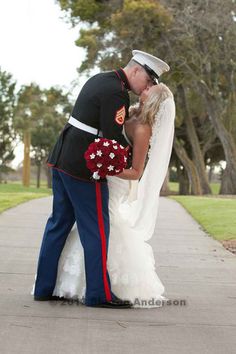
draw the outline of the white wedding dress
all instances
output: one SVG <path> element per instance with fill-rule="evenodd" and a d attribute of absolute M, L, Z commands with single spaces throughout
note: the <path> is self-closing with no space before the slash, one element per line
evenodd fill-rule
<path fill-rule="evenodd" d="M 155 260 L 152 248 L 147 242 L 153 235 L 157 216 L 159 193 L 167 172 L 172 148 L 174 129 L 175 108 L 173 99 L 168 98 L 156 116 L 156 121 L 153 127 L 152 136 L 150 140 L 149 159 L 140 182 L 123 180 L 117 177 L 108 177 L 109 197 L 110 231 L 107 265 L 111 283 L 111 291 L 121 299 L 128 299 L 138 308 L 150 308 L 163 306 L 163 302 L 169 299 L 163 295 L 165 289 L 156 272 Z M 68 237 L 59 261 L 57 279 L 53 294 L 61 297 L 84 300 L 86 287 L 83 249 L 76 226 L 74 226 Z"/>

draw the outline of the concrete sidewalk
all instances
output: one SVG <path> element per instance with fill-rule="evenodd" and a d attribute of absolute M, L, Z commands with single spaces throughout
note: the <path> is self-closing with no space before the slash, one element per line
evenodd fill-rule
<path fill-rule="evenodd" d="M 154 250 L 158 274 L 166 289 L 165 296 L 172 300 L 172 304 L 153 309 L 132 309 L 128 310 L 94 309 L 79 305 L 60 302 L 35 302 L 30 294 L 36 268 L 37 259 L 44 226 L 51 209 L 51 197 L 31 201 L 0 214 L 0 354 L 13 353 L 48 353 L 92 354 L 96 353 L 173 354 L 217 353 L 233 354 L 236 350 L 236 256 L 224 249 L 222 245 L 205 234 L 199 226 L 177 202 L 166 198 L 161 198 L 158 221 L 155 235 L 150 243 Z M 180 300 L 185 300 L 186 305 L 180 305 Z"/>

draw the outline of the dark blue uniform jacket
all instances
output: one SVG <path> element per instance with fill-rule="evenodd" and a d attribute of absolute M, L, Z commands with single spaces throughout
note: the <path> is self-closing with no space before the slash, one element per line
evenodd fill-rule
<path fill-rule="evenodd" d="M 123 69 L 97 74 L 89 79 L 85 84 L 79 94 L 71 114 L 76 119 L 92 127 L 102 131 L 104 138 L 112 139 L 116 140 L 125 147 L 129 146 L 122 133 L 124 121 L 128 118 L 128 111 L 130 103 L 128 91 L 130 88 L 127 78 Z M 49 166 L 54 167 L 80 179 L 86 180 L 90 180 L 92 174 L 86 166 L 84 154 L 91 142 L 97 137 L 92 134 L 79 129 L 67 123 L 64 128 L 59 137 L 47 161 Z"/>

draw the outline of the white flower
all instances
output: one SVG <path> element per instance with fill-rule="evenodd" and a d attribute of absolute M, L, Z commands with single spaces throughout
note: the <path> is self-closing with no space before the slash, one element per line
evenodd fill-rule
<path fill-rule="evenodd" d="M 100 179 L 100 176 L 98 175 L 98 171 L 97 171 L 93 173 L 93 178 L 97 180 Z"/>
<path fill-rule="evenodd" d="M 100 150 L 98 150 L 96 154 L 99 156 L 102 156 L 102 151 Z"/>
<path fill-rule="evenodd" d="M 100 163 L 98 163 L 97 166 L 99 168 L 103 165 Z"/>
<path fill-rule="evenodd" d="M 116 173 L 119 173 L 121 171 L 119 170 L 115 170 Z"/>
<path fill-rule="evenodd" d="M 91 160 L 92 159 L 94 159 L 96 155 L 93 153 L 90 155 Z"/>
<path fill-rule="evenodd" d="M 125 163 L 127 160 L 127 158 L 125 156 L 124 159 Z"/>
<path fill-rule="evenodd" d="M 114 166 L 110 165 L 108 167 L 109 172 L 110 171 L 114 170 Z"/>
<path fill-rule="evenodd" d="M 112 160 L 115 156 L 115 154 L 111 152 L 109 155 Z"/>
<path fill-rule="evenodd" d="M 125 149 L 124 148 L 121 144 L 120 147 L 121 149 Z"/>
<path fill-rule="evenodd" d="M 101 140 L 98 138 L 94 140 L 96 141 L 94 142 L 99 142 Z"/>
<path fill-rule="evenodd" d="M 112 143 L 117 143 L 117 141 L 116 140 L 112 140 Z"/>
<path fill-rule="evenodd" d="M 117 147 L 119 146 L 115 145 L 112 147 L 116 150 L 119 148 Z"/>
<path fill-rule="evenodd" d="M 103 146 L 109 146 L 111 144 L 109 142 L 105 142 L 104 141 Z"/>

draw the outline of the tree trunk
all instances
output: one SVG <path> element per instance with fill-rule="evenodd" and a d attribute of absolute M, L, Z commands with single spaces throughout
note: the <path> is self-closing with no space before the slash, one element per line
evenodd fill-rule
<path fill-rule="evenodd" d="M 37 188 L 40 188 L 40 182 L 41 168 L 41 164 L 40 162 L 37 166 Z"/>
<path fill-rule="evenodd" d="M 31 134 L 29 130 L 25 130 L 24 133 L 24 151 L 23 170 L 23 185 L 27 187 L 31 186 L 30 185 L 30 152 L 31 138 Z"/>
<path fill-rule="evenodd" d="M 228 167 L 227 166 L 223 172 L 221 182 L 220 191 L 219 189 L 219 194 L 229 194 L 228 191 L 233 190 L 232 179 L 231 180 L 231 175 L 230 171 Z"/>
<path fill-rule="evenodd" d="M 209 168 L 208 177 L 210 183 L 212 180 L 213 173 L 214 169 L 214 165 L 210 165 L 210 170 Z"/>
<path fill-rule="evenodd" d="M 169 183 L 169 168 L 166 175 L 166 176 L 161 189 L 160 194 L 162 196 L 166 196 L 170 194 Z"/>
<path fill-rule="evenodd" d="M 212 194 L 207 174 L 203 155 L 201 150 L 199 141 L 192 118 L 192 116 L 189 109 L 186 97 L 185 89 L 184 89 L 183 85 L 179 85 L 178 90 L 180 97 L 183 111 L 184 111 L 186 126 L 187 133 L 189 142 L 190 142 L 192 149 L 194 160 L 195 165 L 198 172 L 199 179 L 201 184 L 202 194 Z"/>
<path fill-rule="evenodd" d="M 217 109 L 218 104 L 214 96 L 209 93 L 205 85 L 203 85 L 204 89 L 204 97 L 209 116 L 217 135 L 221 142 L 224 152 L 227 165 L 227 171 L 225 171 L 225 175 L 223 179 L 226 178 L 227 182 L 225 182 L 220 191 L 220 194 L 227 194 L 236 194 L 236 145 L 233 138 L 232 134 L 228 132 L 219 116 L 220 109 Z"/>
<path fill-rule="evenodd" d="M 185 169 L 186 168 L 180 169 L 179 167 L 178 171 L 179 185 L 179 195 L 189 195 L 189 191 L 190 187 L 188 175 Z"/>
<path fill-rule="evenodd" d="M 47 179 L 47 186 L 48 188 L 52 188 L 52 178 L 51 167 L 50 169 L 47 165 L 43 166 L 45 167 L 45 171 Z"/>
<path fill-rule="evenodd" d="M 200 180 L 198 175 L 198 171 L 193 163 L 189 158 L 184 148 L 179 141 L 175 137 L 174 142 L 174 148 L 176 153 L 182 164 L 186 170 L 190 182 L 192 193 L 192 194 L 197 195 L 202 195 L 202 190 Z"/>

